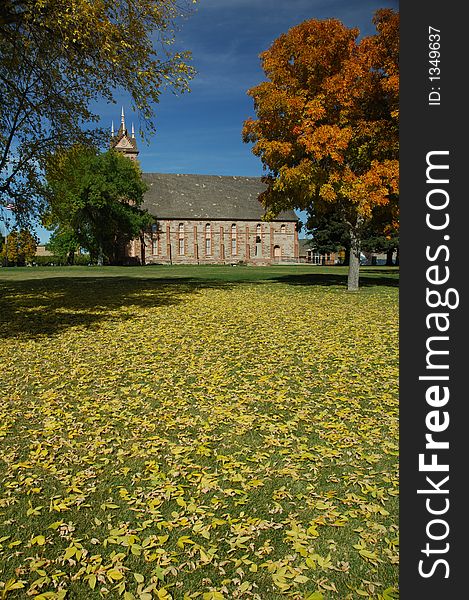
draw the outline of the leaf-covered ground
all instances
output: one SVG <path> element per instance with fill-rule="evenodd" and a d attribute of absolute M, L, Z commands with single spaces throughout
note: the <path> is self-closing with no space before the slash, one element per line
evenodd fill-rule
<path fill-rule="evenodd" d="M 217 271 L 153 271 L 156 275 L 100 276 L 96 270 L 72 278 L 69 271 L 25 272 L 2 280 L 0 443 L 0 598 L 135 599 L 276 599 L 344 600 L 364 598 L 391 600 L 397 597 L 398 561 L 398 296 L 395 279 L 371 275 L 359 293 L 347 293 L 334 274 L 312 269 L 257 272 L 246 278 L 228 267 Z"/>

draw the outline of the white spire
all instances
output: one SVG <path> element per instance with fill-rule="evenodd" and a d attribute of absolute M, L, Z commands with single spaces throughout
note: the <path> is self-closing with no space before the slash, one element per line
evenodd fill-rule
<path fill-rule="evenodd" d="M 125 132 L 125 124 L 124 109 L 122 105 L 121 118 L 121 124 L 123 132 Z"/>
<path fill-rule="evenodd" d="M 131 133 L 131 137 L 134 138 L 135 138 L 135 134 L 134 125 L 132 122 Z"/>
<path fill-rule="evenodd" d="M 111 131 L 111 136 L 114 137 L 114 124 L 112 120 Z"/>

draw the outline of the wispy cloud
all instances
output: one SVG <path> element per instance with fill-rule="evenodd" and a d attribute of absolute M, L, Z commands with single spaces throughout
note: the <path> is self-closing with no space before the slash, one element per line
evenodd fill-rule
<path fill-rule="evenodd" d="M 282 3 L 278 0 L 200 0 L 193 15 L 181 21 L 175 48 L 192 50 L 193 64 L 198 73 L 191 84 L 192 93 L 178 97 L 166 92 L 162 95 L 160 104 L 155 107 L 157 132 L 149 147 L 142 146 L 140 158 L 144 170 L 179 172 L 199 172 L 225 174 L 231 169 L 233 174 L 258 174 L 262 172 L 260 161 L 252 155 L 250 146 L 241 142 L 242 121 L 254 114 L 252 99 L 246 95 L 247 90 L 266 78 L 260 66 L 259 54 L 268 48 L 280 34 L 307 19 L 336 17 L 350 27 L 358 27 L 364 36 L 373 32 L 372 16 L 378 8 L 391 7 L 398 9 L 398 2 L 393 0 L 291 0 Z"/>

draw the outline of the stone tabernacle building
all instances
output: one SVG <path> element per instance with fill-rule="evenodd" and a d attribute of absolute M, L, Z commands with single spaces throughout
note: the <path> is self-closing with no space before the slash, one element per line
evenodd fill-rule
<path fill-rule="evenodd" d="M 257 198 L 265 187 L 260 178 L 233 176 L 145 173 L 143 177 L 149 187 L 142 205 L 155 219 L 151 232 L 145 235 L 143 244 L 138 240 L 133 240 L 127 247 L 125 261 L 131 263 L 211 264 L 224 263 L 270 264 L 281 262 L 297 262 L 299 257 L 298 228 L 298 218 L 293 210 L 283 211 L 275 220 L 268 222 L 261 221 L 265 210 Z M 136 161 L 138 153 L 133 124 L 130 137 L 125 126 L 124 111 L 122 110 L 121 125 L 116 135 L 112 126 L 111 147 L 123 153 L 131 159 Z"/>

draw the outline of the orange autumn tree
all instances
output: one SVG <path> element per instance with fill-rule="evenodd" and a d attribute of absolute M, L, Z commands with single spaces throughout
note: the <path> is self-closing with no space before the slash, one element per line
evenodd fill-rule
<path fill-rule="evenodd" d="M 383 207 L 398 197 L 398 168 L 399 14 L 389 9 L 381 9 L 375 15 L 376 34 L 358 41 L 359 30 L 346 27 L 337 19 L 305 21 L 279 37 L 268 50 L 261 54 L 262 66 L 268 80 L 250 89 L 247 93 L 253 98 L 257 118 L 244 121 L 243 140 L 254 144 L 252 152 L 260 157 L 268 174 L 264 179 L 269 186 L 260 198 L 266 209 L 266 220 L 287 207 L 310 211 L 313 205 L 318 209 L 322 203 L 332 204 L 348 228 L 351 242 L 348 290 L 357 290 L 359 285 L 359 269 L 362 233 L 377 207 Z"/>

